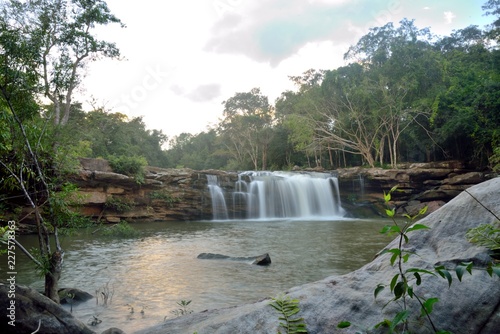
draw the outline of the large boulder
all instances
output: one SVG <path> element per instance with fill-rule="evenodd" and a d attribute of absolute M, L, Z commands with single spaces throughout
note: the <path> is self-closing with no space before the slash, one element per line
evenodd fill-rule
<path fill-rule="evenodd" d="M 409 243 L 403 247 L 418 254 L 410 257 L 408 262 L 402 265 L 406 268 L 416 267 L 431 270 L 436 266 L 443 265 L 452 271 L 459 263 L 466 261 L 474 262 L 473 276 L 467 274 L 460 283 L 456 278 L 449 289 L 446 279 L 425 275 L 420 286 L 415 286 L 415 293 L 427 299 L 433 297 L 439 298 L 431 315 L 434 323 L 438 328 L 456 333 L 497 333 L 500 326 L 500 281 L 498 277 L 490 277 L 484 269 L 492 260 L 488 249 L 468 243 L 464 236 L 468 230 L 481 224 L 494 222 L 496 218 L 481 205 L 500 215 L 500 178 L 496 178 L 470 188 L 418 223 L 427 225 L 430 229 L 411 232 Z M 389 303 L 392 295 L 387 291 L 382 291 L 375 300 L 373 291 L 379 283 L 388 284 L 398 272 L 396 266 L 390 265 L 390 254 L 386 253 L 375 258 L 372 262 L 353 272 L 342 276 L 332 276 L 319 281 L 290 289 L 286 295 L 299 300 L 300 312 L 295 316 L 303 317 L 309 333 L 354 333 L 371 327 L 385 319 L 392 319 L 400 309 L 397 303 Z M 177 318 L 138 332 L 146 334 L 174 333 L 276 333 L 280 322 L 278 313 L 269 305 L 270 300 L 266 299 L 255 303 L 229 308 L 210 310 Z M 416 333 L 433 333 L 425 318 L 419 318 L 420 306 L 413 298 L 408 305 L 411 312 L 410 331 Z M 344 330 L 339 330 L 336 325 L 341 321 L 349 321 L 354 325 Z M 386 248 L 396 248 L 398 240 L 394 240 Z"/>
<path fill-rule="evenodd" d="M 33 289 L 24 286 L 14 285 L 10 282 L 6 283 L 0 283 L 0 307 L 4 314 L 0 323 L 0 333 L 37 333 L 41 334 L 46 333 L 69 334 L 96 334 L 83 323 L 72 316 L 73 315 L 51 300 Z M 15 293 L 15 298 L 10 298 L 11 293 Z M 11 309 L 13 304 L 15 310 L 9 310 Z"/>

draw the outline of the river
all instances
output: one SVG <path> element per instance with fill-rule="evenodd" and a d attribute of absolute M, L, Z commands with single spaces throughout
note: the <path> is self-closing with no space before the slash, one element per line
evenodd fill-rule
<path fill-rule="evenodd" d="M 388 220 L 351 220 L 342 219 L 313 221 L 291 220 L 219 221 L 137 223 L 131 225 L 138 230 L 138 235 L 132 238 L 103 237 L 89 232 L 62 237 L 65 256 L 63 275 L 59 287 L 75 287 L 101 297 L 72 307 L 73 314 L 85 323 L 90 323 L 94 318 L 103 321 L 92 330 L 100 332 L 110 327 L 118 327 L 129 333 L 160 323 L 165 319 L 175 317 L 181 301 L 192 301 L 187 307 L 188 311 L 198 312 L 207 309 L 227 307 L 276 296 L 292 287 L 334 275 L 341 275 L 357 269 L 367 263 L 388 243 L 389 239 L 377 233 Z M 42 290 L 44 280 L 38 276 L 31 262 L 23 254 L 18 254 L 16 267 L 18 274 L 16 282 Z M 248 257 L 269 253 L 272 261 L 270 266 L 256 266 L 243 261 L 213 260 L 197 259 L 199 253 L 214 253 L 238 257 Z M 28 248 L 36 246 L 36 236 L 18 236 L 18 240 Z M 108 300 L 105 306 L 102 292 L 108 295 Z"/>

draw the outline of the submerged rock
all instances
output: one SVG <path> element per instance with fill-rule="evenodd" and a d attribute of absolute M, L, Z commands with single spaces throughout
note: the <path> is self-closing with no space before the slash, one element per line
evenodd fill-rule
<path fill-rule="evenodd" d="M 431 228 L 430 229 L 411 232 L 409 242 L 403 247 L 418 254 L 410 257 L 407 263 L 403 264 L 406 269 L 414 267 L 431 270 L 438 265 L 444 265 L 453 275 L 453 284 L 449 288 L 447 280 L 438 276 L 422 275 L 422 283 L 419 287 L 413 282 L 414 292 L 424 299 L 435 298 L 440 299 L 434 306 L 431 316 L 437 328 L 455 333 L 482 334 L 497 333 L 500 326 L 500 279 L 496 276 L 490 277 L 484 269 L 492 260 L 488 250 L 470 243 L 464 238 L 468 229 L 497 220 L 482 205 L 498 215 L 500 214 L 500 178 L 496 178 L 470 188 L 433 213 L 418 222 Z M 388 287 L 374 299 L 374 290 L 380 283 L 388 285 L 398 272 L 397 267 L 390 264 L 391 254 L 385 253 L 375 258 L 372 262 L 353 272 L 340 276 L 332 276 L 319 281 L 292 288 L 286 294 L 292 298 L 298 299 L 300 311 L 296 316 L 303 318 L 309 333 L 353 333 L 369 329 L 385 319 L 392 319 L 402 308 L 396 303 L 388 303 L 393 297 Z M 177 318 L 138 332 L 143 334 L 178 333 L 277 333 L 279 325 L 279 314 L 269 304 L 271 299 L 265 299 L 258 302 L 229 308 L 210 310 Z M 411 313 L 409 320 L 409 331 L 415 333 L 429 333 L 434 332 L 425 318 L 419 317 L 421 307 L 415 299 L 410 299 L 407 304 Z M 473 275 L 465 274 L 460 283 L 453 272 L 457 264 L 470 261 L 474 263 Z M 336 325 L 342 321 L 348 321 L 353 324 L 349 329 L 339 330 Z M 387 249 L 397 248 L 398 239 L 388 244 Z"/>
<path fill-rule="evenodd" d="M 68 304 L 75 303 L 84 302 L 93 298 L 94 298 L 94 296 L 87 292 L 74 288 L 64 288 L 58 290 L 58 293 L 60 297 L 60 301 L 62 305 L 63 304 L 70 303 Z"/>
<path fill-rule="evenodd" d="M 267 265 L 271 264 L 271 259 L 269 254 L 267 253 L 258 256 L 250 257 L 233 257 L 225 255 L 220 254 L 208 253 L 202 253 L 197 256 L 198 259 L 222 260 L 227 260 L 247 262 L 257 265 Z"/>

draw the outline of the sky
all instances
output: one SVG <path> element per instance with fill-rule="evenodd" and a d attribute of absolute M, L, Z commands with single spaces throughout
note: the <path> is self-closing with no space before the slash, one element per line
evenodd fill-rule
<path fill-rule="evenodd" d="M 110 111 L 123 113 L 130 117 L 142 116 L 147 128 L 162 130 L 170 139 L 184 132 L 196 134 L 216 125 L 223 115 L 223 102 L 239 92 L 248 92 L 257 86 L 273 105 L 283 91 L 295 89 L 288 76 L 297 76 L 310 69 L 334 69 L 348 64 L 343 60 L 343 54 L 373 27 L 382 26 L 389 22 L 398 23 L 404 18 L 413 19 L 418 28 L 429 27 L 433 34 L 444 36 L 473 24 L 482 28 L 493 21 L 493 17 L 485 17 L 481 7 L 486 0 L 239 0 L 200 0 L 178 1 L 154 0 L 107 0 L 108 8 L 127 26 L 110 25 L 97 29 L 98 38 L 116 43 L 122 54 L 122 60 L 101 59 L 89 65 L 83 85 L 76 98 L 89 110 L 91 100 Z"/>

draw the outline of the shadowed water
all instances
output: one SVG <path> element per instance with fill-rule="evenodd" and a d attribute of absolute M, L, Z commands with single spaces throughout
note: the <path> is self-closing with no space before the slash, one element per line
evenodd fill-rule
<path fill-rule="evenodd" d="M 383 248 L 389 240 L 378 233 L 386 221 L 341 220 L 337 221 L 266 220 L 260 221 L 178 222 L 143 223 L 131 225 L 140 231 L 138 237 L 125 239 L 105 237 L 88 234 L 64 238 L 63 246 L 66 252 L 63 275 L 59 287 L 76 287 L 95 295 L 97 290 L 107 285 L 113 296 L 107 306 L 102 305 L 102 299 L 98 306 L 95 299 L 73 307 L 73 313 L 85 323 L 95 315 L 103 322 L 94 330 L 98 332 L 113 326 L 121 328 L 128 333 L 162 322 L 165 317 L 172 318 L 180 300 L 193 300 L 188 308 L 196 312 L 208 309 L 226 307 L 275 296 L 291 287 L 321 279 L 331 275 L 340 275 L 357 269 L 371 260 L 376 252 Z M 37 276 L 30 261 L 18 251 L 17 258 L 18 283 L 42 289 L 44 281 Z M 199 253 L 213 253 L 246 258 L 269 252 L 272 262 L 270 266 L 258 266 L 239 261 L 196 259 Z M 17 236 L 28 247 L 35 246 L 36 240 L 35 236 Z"/>

